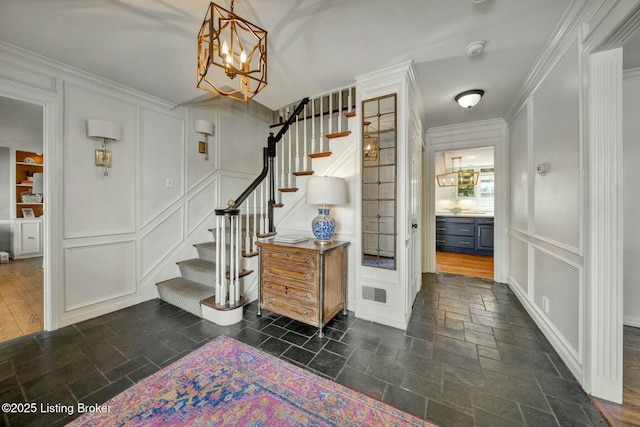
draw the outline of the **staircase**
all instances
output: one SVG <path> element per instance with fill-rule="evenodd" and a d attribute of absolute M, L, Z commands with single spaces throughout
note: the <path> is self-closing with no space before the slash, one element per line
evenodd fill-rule
<path fill-rule="evenodd" d="M 330 156 L 329 140 L 350 135 L 345 118 L 356 116 L 353 101 L 355 97 L 355 87 L 351 86 L 302 101 L 282 108 L 275 112 L 273 130 L 280 128 L 277 135 L 269 134 L 268 147 L 263 148 L 264 156 L 263 171 L 245 191 L 235 200 L 230 201 L 227 208 L 216 209 L 216 226 L 210 230 L 214 236 L 214 240 L 194 245 L 199 257 L 178 262 L 180 276 L 156 284 L 160 299 L 191 313 L 220 325 L 234 324 L 242 319 L 242 308 L 245 303 L 242 291 L 246 292 L 246 284 L 256 279 L 254 272 L 242 266 L 250 264 L 249 259 L 258 254 L 256 242 L 276 235 L 272 209 L 283 207 L 283 194 L 297 192 L 296 177 L 313 175 L 312 159 Z M 224 265 L 225 269 L 217 269 L 217 265 Z"/>

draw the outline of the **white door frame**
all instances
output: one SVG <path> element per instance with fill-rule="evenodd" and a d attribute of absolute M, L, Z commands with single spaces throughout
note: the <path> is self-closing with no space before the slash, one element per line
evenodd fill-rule
<path fill-rule="evenodd" d="M 435 272 L 435 260 L 436 256 L 435 243 L 435 159 L 434 152 L 489 147 L 494 147 L 495 181 L 494 226 L 494 280 L 503 283 L 507 283 L 508 259 L 508 159 L 507 128 L 505 121 L 501 119 L 490 120 L 429 129 L 427 133 L 427 147 L 424 165 L 424 174 L 426 201 L 426 209 L 423 208 L 425 219 L 426 238 L 423 244 L 423 251 L 426 272 Z"/>
<path fill-rule="evenodd" d="M 43 150 L 46 163 L 44 170 L 44 192 L 47 196 L 46 211 L 43 223 L 44 228 L 43 232 L 44 270 L 43 276 L 44 280 L 44 330 L 53 330 L 58 328 L 59 286 L 56 285 L 56 279 L 59 275 L 62 261 L 58 251 L 54 249 L 60 240 L 61 230 L 59 194 L 60 183 L 56 176 L 62 176 L 60 165 L 62 154 L 61 139 L 59 135 L 59 103 L 57 95 L 36 89 L 14 84 L 6 84 L 0 78 L 0 96 L 14 99 L 20 101 L 43 106 Z"/>

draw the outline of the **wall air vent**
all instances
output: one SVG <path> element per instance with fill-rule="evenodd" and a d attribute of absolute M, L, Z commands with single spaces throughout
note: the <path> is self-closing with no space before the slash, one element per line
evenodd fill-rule
<path fill-rule="evenodd" d="M 362 288 L 362 299 L 369 300 L 382 303 L 386 303 L 387 300 L 386 295 L 386 290 L 378 288 L 369 287 L 364 285 Z"/>

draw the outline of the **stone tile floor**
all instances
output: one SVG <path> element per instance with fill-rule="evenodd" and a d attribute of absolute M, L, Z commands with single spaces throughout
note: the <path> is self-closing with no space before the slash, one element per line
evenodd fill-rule
<path fill-rule="evenodd" d="M 243 322 L 229 327 L 220 327 L 158 300 L 150 301 L 52 332 L 43 332 L 0 344 L 0 402 L 37 402 L 37 414 L 0 414 L 0 426 L 44 426 L 63 425 L 77 416 L 58 412 L 40 413 L 41 405 L 68 405 L 102 403 L 145 377 L 177 360 L 220 334 L 226 334 L 330 379 L 442 426 L 606 426 L 605 422 L 567 368 L 506 285 L 484 280 L 454 275 L 426 274 L 406 332 L 340 314 L 327 325 L 324 339 L 317 338 L 317 329 L 268 312 L 258 318 L 255 303 L 246 306 Z"/>

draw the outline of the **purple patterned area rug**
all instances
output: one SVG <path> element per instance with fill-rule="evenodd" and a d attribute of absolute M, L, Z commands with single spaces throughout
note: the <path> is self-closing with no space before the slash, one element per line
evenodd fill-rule
<path fill-rule="evenodd" d="M 361 394 L 332 381 L 320 377 L 247 345 L 226 336 L 221 336 L 140 382 L 105 403 L 109 409 L 108 413 L 88 413 L 68 425 L 81 426 L 269 426 L 431 426 L 435 425 Z"/>

